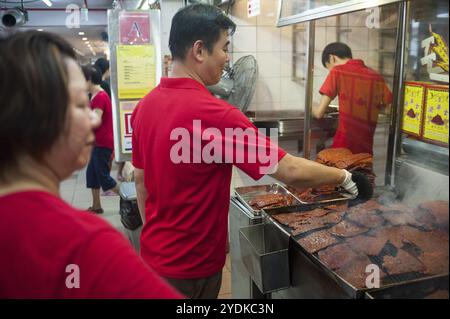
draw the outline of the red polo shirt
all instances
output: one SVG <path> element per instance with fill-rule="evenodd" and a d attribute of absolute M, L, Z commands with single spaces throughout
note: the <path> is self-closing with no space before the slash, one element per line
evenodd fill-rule
<path fill-rule="evenodd" d="M 238 128 L 261 137 L 264 152 L 272 151 L 276 162 L 284 156 L 285 152 L 272 144 L 268 138 L 258 132 L 256 128 L 237 108 L 215 97 L 202 85 L 193 79 L 181 78 L 163 78 L 159 86 L 142 99 L 134 112 L 132 120 L 133 132 L 133 166 L 144 170 L 146 187 L 148 194 L 146 201 L 146 223 L 143 228 L 141 239 L 141 256 L 162 276 L 172 278 L 198 278 L 211 276 L 224 268 L 232 165 L 236 165 L 250 176 L 256 180 L 266 174 L 260 169 L 266 166 L 261 158 L 249 149 L 256 144 L 249 138 L 237 138 L 228 136 L 230 130 Z M 235 149 L 233 155 L 226 160 L 228 153 L 217 150 L 213 152 L 209 147 L 214 140 L 220 148 Z M 199 143 L 194 136 L 203 136 L 208 137 Z M 206 150 L 208 154 L 215 155 L 216 161 L 204 155 Z M 182 136 L 186 138 L 187 143 L 182 143 Z"/>
<path fill-rule="evenodd" d="M 150 298 L 180 298 L 179 294 L 149 268 L 134 251 L 127 240 L 101 218 L 73 208 L 54 195 L 40 191 L 24 191 L 0 197 L 0 249 L 1 253 L 0 270 L 0 298 Z"/>
<path fill-rule="evenodd" d="M 335 66 L 330 72 L 324 83 L 320 89 L 320 93 L 326 95 L 332 99 L 339 96 L 339 122 L 337 131 L 335 135 L 332 147 L 342 147 L 350 149 L 354 153 L 373 153 L 373 138 L 376 127 L 381 106 L 392 103 L 392 94 L 381 75 L 377 72 L 365 66 L 363 60 L 350 60 L 345 64 Z"/>
<path fill-rule="evenodd" d="M 112 110 L 112 106 L 111 101 L 107 93 L 102 90 L 95 95 L 91 101 L 91 109 L 99 109 L 103 111 L 101 120 L 101 124 L 95 131 L 95 145 L 101 147 L 112 149 L 114 148 L 113 129 Z"/>

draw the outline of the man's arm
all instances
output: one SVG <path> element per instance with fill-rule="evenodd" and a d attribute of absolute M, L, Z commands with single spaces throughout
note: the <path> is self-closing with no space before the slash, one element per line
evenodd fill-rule
<path fill-rule="evenodd" d="M 145 223 L 145 200 L 147 196 L 147 191 L 144 184 L 144 171 L 143 169 L 135 168 L 134 172 L 135 178 L 136 191 L 138 208 L 139 208 L 139 212 L 143 223 Z"/>
<path fill-rule="evenodd" d="M 346 174 L 344 170 L 326 166 L 303 158 L 293 156 L 289 154 L 287 154 L 279 161 L 277 171 L 270 176 L 288 185 L 298 188 L 316 187 L 324 185 L 339 185 L 343 183 L 346 177 Z"/>
<path fill-rule="evenodd" d="M 324 94 L 323 93 L 319 104 L 317 105 L 313 105 L 312 109 L 312 113 L 315 118 L 319 119 L 323 118 L 324 115 L 328 107 L 332 100 L 331 98 Z"/>

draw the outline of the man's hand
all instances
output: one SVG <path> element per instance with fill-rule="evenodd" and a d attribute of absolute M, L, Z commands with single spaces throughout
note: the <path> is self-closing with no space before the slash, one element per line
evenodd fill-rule
<path fill-rule="evenodd" d="M 346 190 L 349 193 L 356 198 L 358 195 L 358 188 L 356 184 L 352 179 L 352 174 L 346 170 L 344 169 L 345 176 L 344 181 L 338 186 L 340 186 Z"/>

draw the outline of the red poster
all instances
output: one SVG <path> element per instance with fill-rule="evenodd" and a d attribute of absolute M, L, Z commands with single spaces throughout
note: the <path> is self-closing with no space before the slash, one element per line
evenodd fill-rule
<path fill-rule="evenodd" d="M 123 44 L 133 45 L 134 44 L 147 44 L 151 42 L 150 35 L 149 13 L 131 12 L 122 12 L 119 17 L 120 31 L 120 43 Z"/>
<path fill-rule="evenodd" d="M 132 135 L 132 131 L 131 120 L 132 113 L 126 113 L 125 115 L 124 113 L 125 119 L 125 136 L 130 136 Z"/>

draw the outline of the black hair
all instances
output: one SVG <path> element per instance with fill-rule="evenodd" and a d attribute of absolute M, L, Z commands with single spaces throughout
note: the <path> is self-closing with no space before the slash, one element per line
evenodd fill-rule
<path fill-rule="evenodd" d="M 90 81 L 94 84 L 96 85 L 100 85 L 102 82 L 102 76 L 100 68 L 94 65 L 95 66 L 89 65 L 85 65 L 81 67 L 86 81 Z"/>
<path fill-rule="evenodd" d="M 214 45 L 219 39 L 222 30 L 228 30 L 231 36 L 235 31 L 237 25 L 219 8 L 211 5 L 201 4 L 194 4 L 183 8 L 177 12 L 173 18 L 170 32 L 169 45 L 173 59 L 177 59 L 184 60 L 189 49 L 197 40 L 202 40 L 209 53 L 212 53 Z"/>
<path fill-rule="evenodd" d="M 109 70 L 110 64 L 109 66 L 109 61 L 104 58 L 100 58 L 98 59 L 97 59 L 94 65 L 100 69 L 102 75 L 103 75 Z"/>
<path fill-rule="evenodd" d="M 67 111 L 70 100 L 68 81 L 67 59 L 76 60 L 75 52 L 68 42 L 57 35 L 45 32 L 31 31 L 10 34 L 0 41 L 0 138 L 1 143 L 0 160 L 0 180 L 6 168 L 14 165 L 20 156 L 27 154 L 37 159 L 41 158 L 45 152 L 49 150 L 63 132 L 67 121 Z"/>
<path fill-rule="evenodd" d="M 334 55 L 342 59 L 347 58 L 352 59 L 352 52 L 349 46 L 343 43 L 339 42 L 335 42 L 327 45 L 324 49 L 322 53 L 322 63 L 324 67 L 326 67 L 326 63 L 329 63 L 330 55 Z"/>

